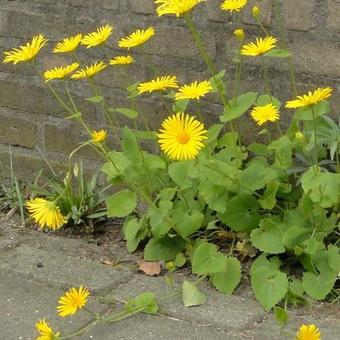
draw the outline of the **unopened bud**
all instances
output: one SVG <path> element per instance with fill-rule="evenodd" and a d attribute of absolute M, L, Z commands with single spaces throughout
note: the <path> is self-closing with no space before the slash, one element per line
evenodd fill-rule
<path fill-rule="evenodd" d="M 254 18 L 258 18 L 261 13 L 261 11 L 259 7 L 255 6 L 253 6 L 252 10 L 252 14 Z"/>
<path fill-rule="evenodd" d="M 303 142 L 305 137 L 303 133 L 299 131 L 295 133 L 295 139 L 300 142 Z"/>
<path fill-rule="evenodd" d="M 237 29 L 234 31 L 234 35 L 236 38 L 237 39 L 241 41 L 243 41 L 245 37 L 245 34 L 243 29 Z"/>
<path fill-rule="evenodd" d="M 175 267 L 174 263 L 171 261 L 170 261 L 165 264 L 166 268 L 168 271 L 172 271 Z"/>

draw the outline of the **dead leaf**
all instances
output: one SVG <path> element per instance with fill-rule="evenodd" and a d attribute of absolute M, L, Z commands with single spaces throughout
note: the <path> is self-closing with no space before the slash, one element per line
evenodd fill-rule
<path fill-rule="evenodd" d="M 121 267 L 121 265 L 116 261 L 115 261 L 108 259 L 103 259 L 105 260 L 101 260 L 100 262 L 105 265 L 113 267 Z"/>
<path fill-rule="evenodd" d="M 137 261 L 138 266 L 138 270 L 144 272 L 146 275 L 151 276 L 155 276 L 160 274 L 161 272 L 161 262 L 149 262 L 142 260 L 138 260 L 140 261 Z"/>

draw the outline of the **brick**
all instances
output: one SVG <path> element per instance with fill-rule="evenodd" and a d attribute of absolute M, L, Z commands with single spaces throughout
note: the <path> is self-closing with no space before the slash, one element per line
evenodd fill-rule
<path fill-rule="evenodd" d="M 68 155 L 76 148 L 78 147 L 80 142 L 84 142 L 89 139 L 84 132 L 79 130 L 79 127 L 75 124 L 67 124 L 63 123 L 56 125 L 48 123 L 44 125 L 44 142 L 45 148 L 48 152 L 52 151 Z M 81 155 L 84 157 L 94 159 L 101 159 L 100 155 L 96 154 L 88 145 L 77 152 L 77 155 Z"/>
<path fill-rule="evenodd" d="M 0 122 L 1 120 L 0 129 L 0 142 L 7 144 L 18 145 L 30 148 L 32 148 L 36 145 L 37 141 L 37 128 L 36 124 L 25 119 L 18 118 L 18 112 L 8 112 L 8 110 L 0 109 Z"/>
<path fill-rule="evenodd" d="M 47 169 L 47 166 L 45 162 L 35 154 L 31 153 L 18 153 L 17 149 L 13 147 L 12 150 L 13 166 L 13 170 L 15 175 L 18 179 L 32 181 L 41 169 Z M 10 162 L 10 158 L 8 146 L 2 146 L 0 143 L 0 176 L 6 178 L 10 177 L 11 173 Z M 52 161 L 53 167 L 60 165 Z"/>
<path fill-rule="evenodd" d="M 155 35 L 148 45 L 144 53 L 155 54 L 161 56 L 190 59 L 201 59 L 198 48 L 196 46 L 188 29 L 184 28 L 163 27 L 159 27 Z M 214 39 L 206 33 L 202 33 L 202 39 L 210 56 L 215 59 L 216 53 L 216 48 Z"/>
<path fill-rule="evenodd" d="M 154 0 L 129 0 L 129 7 L 133 12 L 143 14 L 152 14 L 156 13 L 155 10 Z"/>
<path fill-rule="evenodd" d="M 340 1 L 338 0 L 328 0 L 328 8 L 329 14 L 327 27 L 332 30 L 340 31 Z"/>
<path fill-rule="evenodd" d="M 243 10 L 242 14 L 242 18 L 244 22 L 248 24 L 257 25 L 256 21 L 255 20 L 252 15 L 252 10 L 253 6 L 257 6 L 259 7 L 261 11 L 260 20 L 262 24 L 266 26 L 270 26 L 272 22 L 272 12 L 273 8 L 272 1 L 270 0 L 250 0 L 248 3 L 247 7 Z"/>
<path fill-rule="evenodd" d="M 119 8 L 119 0 L 95 0 L 97 1 L 89 0 L 68 0 L 66 3 L 71 6 L 78 7 L 86 7 L 93 8 L 93 7 L 110 10 L 118 10 Z"/>
<path fill-rule="evenodd" d="M 302 0 L 298 1 L 294 0 L 285 0 L 284 3 L 285 22 L 288 29 L 300 31 L 309 31 L 312 27 L 313 23 L 312 18 L 312 14 L 314 5 L 313 1 L 307 0 Z"/>

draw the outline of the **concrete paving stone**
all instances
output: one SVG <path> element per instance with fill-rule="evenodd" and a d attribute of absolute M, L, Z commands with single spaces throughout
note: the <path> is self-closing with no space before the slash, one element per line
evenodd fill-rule
<path fill-rule="evenodd" d="M 95 294 L 103 294 L 123 282 L 127 281 L 133 274 L 125 268 L 119 269 L 112 268 L 92 261 L 74 259 L 74 257 L 65 256 L 58 253 L 31 248 L 24 245 L 21 245 L 13 250 L 0 255 L 0 269 L 12 273 L 17 273 L 23 277 L 32 279 L 39 282 L 46 283 L 55 287 L 66 288 L 73 286 L 85 285 Z"/>
<path fill-rule="evenodd" d="M 208 324 L 226 330 L 235 330 L 249 328 L 253 327 L 257 323 L 262 321 L 265 317 L 265 313 L 258 303 L 254 300 L 248 299 L 233 295 L 230 296 L 222 294 L 206 286 L 202 289 L 207 296 L 207 301 L 205 305 L 189 308 L 185 308 L 182 303 L 180 297 L 162 304 L 161 303 L 162 310 L 168 315 L 199 324 Z M 123 299 L 136 296 L 141 293 L 147 291 L 154 292 L 157 297 L 163 297 L 172 292 L 170 288 L 166 283 L 163 277 L 154 278 L 141 275 L 137 275 L 127 283 L 116 288 L 107 296 L 108 300 L 116 298 Z M 179 278 L 180 282 L 184 278 Z"/>
<path fill-rule="evenodd" d="M 302 324 L 314 324 L 318 327 L 321 334 L 321 339 L 326 340 L 338 340 L 340 331 L 340 318 L 339 309 L 337 312 L 334 308 L 330 308 L 328 312 L 323 309 L 319 314 L 314 308 L 310 310 L 304 309 L 304 314 L 300 315 L 295 312 L 289 312 L 289 323 L 283 328 L 278 325 L 273 315 L 268 315 L 266 320 L 252 329 L 243 331 L 242 333 L 246 339 L 260 340 L 278 340 L 295 339 L 295 335 Z"/>
<path fill-rule="evenodd" d="M 76 315 L 66 318 L 62 318 L 58 317 L 56 308 L 60 296 L 64 294 L 62 290 L 24 279 L 20 276 L 1 272 L 0 277 L 0 340 L 32 340 L 36 338 L 37 334 L 35 328 L 35 324 L 37 320 L 44 318 L 49 321 L 54 331 L 59 331 L 64 334 L 74 331 L 86 324 L 92 318 L 84 311 L 79 311 Z M 98 312 L 103 312 L 107 307 L 99 304 L 95 299 L 90 297 L 87 306 L 92 310 Z"/>
<path fill-rule="evenodd" d="M 243 339 L 239 337 L 228 336 L 225 332 L 214 327 L 194 324 L 179 320 L 173 320 L 158 316 L 150 316 L 143 314 L 135 316 L 116 323 L 101 325 L 87 333 L 87 338 L 85 335 L 79 339 L 112 340 L 145 340 L 149 339 L 162 340 L 229 340 Z"/>

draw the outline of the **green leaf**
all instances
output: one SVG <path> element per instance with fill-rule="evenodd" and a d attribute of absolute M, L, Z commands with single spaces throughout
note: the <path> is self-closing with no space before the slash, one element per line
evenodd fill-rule
<path fill-rule="evenodd" d="M 185 99 L 181 100 L 176 100 L 172 106 L 172 111 L 175 113 L 181 113 L 185 112 L 190 101 L 191 100 Z"/>
<path fill-rule="evenodd" d="M 246 169 L 241 173 L 240 180 L 240 185 L 249 190 L 255 191 L 264 187 L 268 183 L 276 179 L 277 175 L 276 171 L 270 168 L 265 160 L 261 159 L 254 159 Z"/>
<path fill-rule="evenodd" d="M 127 248 L 129 252 L 134 252 L 137 248 L 141 240 L 137 236 L 140 230 L 140 225 L 137 219 L 135 218 L 127 222 L 124 229 L 124 235 L 127 242 Z"/>
<path fill-rule="evenodd" d="M 243 115 L 254 103 L 256 100 L 258 94 L 254 92 L 248 92 L 248 93 L 238 96 L 235 101 L 234 99 L 228 102 L 230 106 L 226 108 L 223 114 L 220 118 L 221 122 L 225 123 L 226 122 L 236 119 Z"/>
<path fill-rule="evenodd" d="M 287 169 L 291 167 L 292 165 L 292 153 L 293 145 L 289 138 L 285 135 L 271 143 L 270 147 L 269 145 L 269 150 L 273 150 L 275 153 L 275 164 L 278 168 Z"/>
<path fill-rule="evenodd" d="M 164 237 L 156 239 L 157 238 L 152 238 L 148 243 L 145 248 L 144 252 L 144 256 L 145 260 L 150 261 L 167 261 L 175 259 L 178 253 L 182 251 L 185 247 L 186 243 L 181 237 L 177 236 L 172 238 L 166 235 Z"/>
<path fill-rule="evenodd" d="M 277 256 L 274 256 L 269 259 L 268 261 L 267 256 L 265 253 L 263 253 L 258 257 L 256 259 L 253 263 L 250 270 L 250 275 L 254 275 L 252 274 L 256 272 L 255 271 L 261 268 L 268 268 L 273 271 L 278 270 L 279 270 L 281 263 L 281 262 Z"/>
<path fill-rule="evenodd" d="M 191 187 L 192 185 L 192 180 L 190 179 L 190 175 L 192 171 L 194 166 L 194 162 L 192 161 L 184 161 L 180 162 L 175 162 L 170 164 L 168 168 L 169 175 L 174 182 L 181 187 Z"/>
<path fill-rule="evenodd" d="M 233 257 L 225 257 L 224 267 L 221 272 L 212 275 L 212 283 L 216 289 L 226 294 L 232 294 L 234 290 L 240 282 L 241 276 L 241 266 L 239 260 Z"/>
<path fill-rule="evenodd" d="M 222 221 L 224 223 L 232 229 L 236 231 L 250 231 L 258 226 L 259 222 L 261 218 L 258 213 L 259 205 L 258 200 L 251 195 L 247 194 L 239 194 L 228 201 L 224 214 L 220 214 L 218 215 Z"/>
<path fill-rule="evenodd" d="M 183 282 L 182 289 L 182 300 L 185 307 L 188 307 L 201 305 L 205 303 L 206 301 L 206 297 L 197 287 L 197 286 L 190 282 L 186 280 Z"/>
<path fill-rule="evenodd" d="M 294 115 L 294 119 L 312 121 L 313 119 L 313 113 L 312 108 L 308 107 L 306 108 L 298 109 Z M 330 112 L 330 107 L 329 102 L 324 100 L 317 104 L 313 106 L 314 113 L 315 117 L 321 116 L 326 114 Z"/>
<path fill-rule="evenodd" d="M 223 81 L 223 79 L 225 75 L 226 70 L 224 69 L 222 70 L 209 79 L 209 81 L 213 89 L 212 92 L 216 92 L 215 93 L 219 91 L 218 89 L 219 85 L 221 88 L 221 85 L 223 89 L 225 89 L 225 85 Z M 183 110 L 182 112 L 184 112 Z"/>
<path fill-rule="evenodd" d="M 259 200 L 259 202 L 262 208 L 265 209 L 270 210 L 274 208 L 276 204 L 276 194 L 279 187 L 279 183 L 276 181 L 272 181 L 268 183 L 267 183 L 265 192 Z"/>
<path fill-rule="evenodd" d="M 225 211 L 227 202 L 229 198 L 229 196 L 228 192 L 225 187 L 216 185 L 208 181 L 201 181 L 200 184 L 199 189 L 199 193 L 202 197 L 207 203 L 211 209 L 223 214 Z"/>
<path fill-rule="evenodd" d="M 277 222 L 269 218 L 266 218 L 260 221 L 260 228 L 254 229 L 251 233 L 250 239 L 253 245 L 260 250 L 267 253 L 272 254 L 277 254 L 285 252 L 285 248 L 282 241 L 282 233 L 279 226 L 278 226 Z"/>
<path fill-rule="evenodd" d="M 284 298 L 288 290 L 288 282 L 287 275 L 277 270 L 272 270 L 268 268 L 263 267 L 256 270 L 251 276 L 251 281 L 252 287 L 256 297 L 263 307 L 267 312 L 274 306 Z"/>
<path fill-rule="evenodd" d="M 130 162 L 127 157 L 126 158 L 122 152 L 111 151 L 113 152 L 109 152 L 109 156 L 112 161 L 108 162 L 103 165 L 101 170 L 110 177 L 114 178 L 119 176 L 124 173 L 124 172 L 131 163 Z"/>
<path fill-rule="evenodd" d="M 193 256 L 192 269 L 193 273 L 200 274 L 204 275 L 205 274 L 217 273 L 223 270 L 225 262 L 225 258 L 223 254 L 217 251 L 217 247 L 210 243 L 204 242 L 197 248 Z"/>
<path fill-rule="evenodd" d="M 140 166 L 142 163 L 142 157 L 141 153 L 136 137 L 132 131 L 127 127 L 125 126 L 123 130 L 122 148 L 125 156 L 131 161 L 134 166 Z"/>
<path fill-rule="evenodd" d="M 146 292 L 132 299 L 129 299 L 126 303 L 124 307 L 125 310 L 130 313 L 135 313 L 133 312 L 139 311 L 148 314 L 154 315 L 158 312 L 158 307 L 154 294 L 150 292 Z"/>
<path fill-rule="evenodd" d="M 187 260 L 187 258 L 182 254 L 184 253 L 179 253 L 174 260 L 173 263 L 176 268 L 179 268 L 184 266 Z"/>
<path fill-rule="evenodd" d="M 103 101 L 105 99 L 101 96 L 92 96 L 94 97 L 89 97 L 84 99 L 86 100 L 93 103 L 99 103 Z"/>
<path fill-rule="evenodd" d="M 336 273 L 340 273 L 340 257 L 339 248 L 336 246 L 332 246 L 334 245 L 330 246 L 329 245 L 327 252 L 327 262 L 330 268 Z"/>
<path fill-rule="evenodd" d="M 320 168 L 313 166 L 315 167 L 310 167 L 308 171 L 303 174 L 301 181 L 302 187 L 305 193 L 309 194 L 309 195 L 313 202 L 320 203 L 321 207 L 327 208 L 331 207 L 335 204 L 340 203 L 340 174 L 338 174 L 327 172 L 321 172 Z"/>
<path fill-rule="evenodd" d="M 117 108 L 115 109 L 114 110 L 114 111 L 122 114 L 129 118 L 133 119 L 137 118 L 138 114 L 138 112 L 137 111 L 125 108 Z"/>
<path fill-rule="evenodd" d="M 256 105 L 259 106 L 263 106 L 271 103 L 279 109 L 280 109 L 281 105 L 281 102 L 275 97 L 268 95 L 259 95 L 256 101 Z"/>
<path fill-rule="evenodd" d="M 157 132 L 151 131 L 135 131 L 134 133 L 137 139 L 144 140 L 156 140 L 157 138 Z"/>
<path fill-rule="evenodd" d="M 296 226 L 292 226 L 287 229 L 287 230 L 284 234 L 282 239 L 284 244 L 288 249 L 292 249 L 296 246 L 301 244 L 310 236 L 311 232 L 311 230 L 306 228 Z"/>
<path fill-rule="evenodd" d="M 303 287 L 308 295 L 310 295 L 313 299 L 318 300 L 322 300 L 329 294 L 333 287 L 337 277 L 337 273 L 334 272 L 327 268 L 323 268 L 319 275 L 309 272 L 304 272 L 303 277 L 302 284 L 303 282 Z"/>
<path fill-rule="evenodd" d="M 201 228 L 204 218 L 204 216 L 199 210 L 185 211 L 182 208 L 173 210 L 173 220 L 176 225 L 176 229 L 180 235 L 181 236 L 185 238 L 191 235 L 195 232 Z"/>
<path fill-rule="evenodd" d="M 171 226 L 168 221 L 167 218 L 169 218 L 168 213 L 172 208 L 173 204 L 171 201 L 160 201 L 158 205 L 159 205 L 158 210 L 152 209 L 152 213 L 150 215 L 150 225 L 152 229 L 153 236 L 158 237 L 165 235 L 171 228 Z"/>
<path fill-rule="evenodd" d="M 108 214 L 106 215 L 109 217 L 124 217 L 132 213 L 135 208 L 136 208 L 137 204 L 137 197 L 136 193 L 129 190 L 123 190 L 119 192 L 114 194 L 107 198 L 106 202 Z"/>
<path fill-rule="evenodd" d="M 285 325 L 287 322 L 289 317 L 288 314 L 287 310 L 284 309 L 278 306 L 274 306 L 274 309 L 275 317 L 277 321 L 280 325 Z"/>
<path fill-rule="evenodd" d="M 208 139 L 207 137 L 206 143 L 209 144 L 217 139 L 217 138 L 221 131 L 223 127 L 223 124 L 214 124 L 208 129 L 207 134 Z"/>
<path fill-rule="evenodd" d="M 155 171 L 161 169 L 161 170 L 166 169 L 166 165 L 163 159 L 159 156 L 147 153 L 148 152 L 143 152 L 143 157 L 145 166 L 151 171 Z"/>
<path fill-rule="evenodd" d="M 265 53 L 264 55 L 269 57 L 276 58 L 284 58 L 292 56 L 291 52 L 287 50 L 283 49 L 273 48 L 275 49 L 270 50 L 270 51 Z"/>

